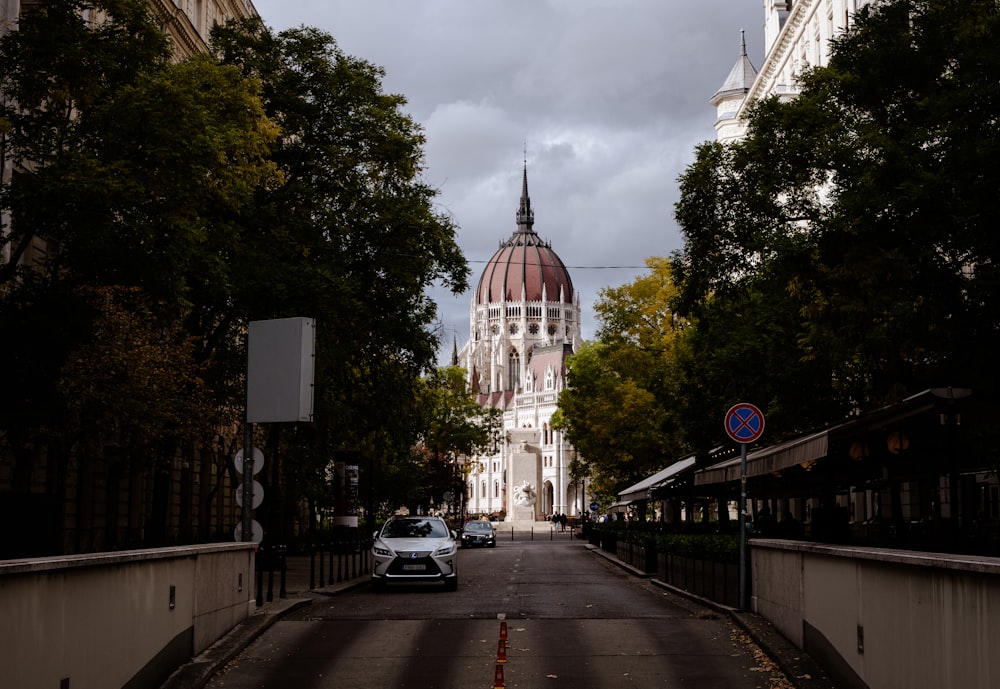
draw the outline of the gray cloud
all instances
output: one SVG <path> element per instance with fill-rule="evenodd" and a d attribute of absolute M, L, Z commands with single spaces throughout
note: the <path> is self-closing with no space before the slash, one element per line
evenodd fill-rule
<path fill-rule="evenodd" d="M 384 89 L 408 98 L 406 109 L 425 130 L 425 180 L 439 190 L 439 211 L 449 213 L 460 227 L 457 239 L 472 267 L 474 287 L 484 263 L 513 231 L 520 190 L 522 158 L 527 155 L 530 192 L 538 234 L 549 241 L 568 267 L 583 302 L 584 337 L 595 334 L 592 306 L 601 288 L 629 283 L 642 273 L 645 257 L 667 255 L 682 244 L 673 216 L 678 177 L 692 160 L 696 144 L 714 138 L 714 112 L 707 101 L 725 79 L 739 54 L 740 29 L 746 29 L 751 61 L 760 66 L 763 12 L 758 0 L 366 0 L 253 0 L 264 21 L 276 30 L 302 25 L 315 26 L 333 35 L 344 52 L 385 68 Z M 450 353 L 453 336 L 461 343 L 468 337 L 470 293 L 458 297 L 436 292 L 444 333 L 444 356 Z"/>

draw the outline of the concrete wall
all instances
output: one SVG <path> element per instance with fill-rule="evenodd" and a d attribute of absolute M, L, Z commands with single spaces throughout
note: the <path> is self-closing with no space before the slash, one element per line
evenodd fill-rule
<path fill-rule="evenodd" d="M 984 689 L 1000 686 L 1000 559 L 866 548 L 832 546 L 781 540 L 753 540 L 751 547 L 753 582 L 752 608 L 766 618 L 789 639 L 821 663 L 840 687 L 880 689 L 903 687 L 910 689 L 953 687 Z"/>
<path fill-rule="evenodd" d="M 210 645 L 254 610 L 254 554 L 252 544 L 232 543 L 61 557 L 0 561 L 0 685 L 25 689 L 139 689 L 158 687 L 175 668 Z"/>

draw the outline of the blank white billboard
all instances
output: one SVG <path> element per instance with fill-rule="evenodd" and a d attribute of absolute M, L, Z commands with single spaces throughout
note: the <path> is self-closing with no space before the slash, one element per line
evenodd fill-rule
<path fill-rule="evenodd" d="M 288 318 L 250 322 L 248 336 L 247 423 L 293 422 L 311 422 L 313 418 L 313 406 L 315 339 L 315 320 L 308 318 Z"/>

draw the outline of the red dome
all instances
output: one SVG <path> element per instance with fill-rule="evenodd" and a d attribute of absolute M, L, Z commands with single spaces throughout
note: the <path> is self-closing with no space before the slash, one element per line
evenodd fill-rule
<path fill-rule="evenodd" d="M 483 304 L 522 300 L 522 285 L 525 299 L 529 301 L 541 301 L 544 284 L 546 301 L 553 302 L 561 300 L 566 303 L 572 303 L 573 288 L 569 273 L 555 252 L 533 232 L 528 233 L 516 232 L 494 255 L 484 270 L 477 289 L 476 304 Z"/>
<path fill-rule="evenodd" d="M 522 300 L 522 286 L 524 297 L 527 301 L 541 301 L 544 285 L 546 302 L 555 302 L 560 300 L 570 305 L 573 301 L 573 290 L 571 278 L 564 264 L 548 244 L 540 239 L 533 229 L 533 216 L 527 191 L 527 179 L 525 168 L 520 206 L 517 215 L 517 230 L 497 251 L 488 263 L 481 276 L 476 295 L 476 305 Z"/>

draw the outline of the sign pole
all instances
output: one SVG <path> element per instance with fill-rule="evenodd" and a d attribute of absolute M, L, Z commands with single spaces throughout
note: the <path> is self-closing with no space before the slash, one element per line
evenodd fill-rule
<path fill-rule="evenodd" d="M 253 540 L 253 498 L 253 424 L 250 420 L 251 416 L 250 407 L 250 375 L 251 371 L 250 360 L 250 331 L 249 325 L 246 339 L 247 355 L 245 402 L 243 457 L 242 472 L 242 542 L 248 542 Z"/>
<path fill-rule="evenodd" d="M 740 481 L 741 479 L 739 510 L 739 529 L 740 533 L 739 548 L 739 605 L 741 610 L 748 610 L 747 593 L 746 550 L 747 546 L 746 509 L 747 487 L 746 477 L 747 443 L 741 443 L 741 462 Z"/>
<path fill-rule="evenodd" d="M 243 472 L 242 481 L 242 542 L 253 541 L 253 518 L 252 514 L 253 490 L 253 465 L 254 461 L 253 454 L 253 424 L 245 420 L 244 429 L 243 461 L 242 468 Z"/>

